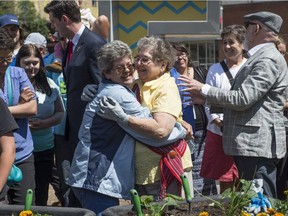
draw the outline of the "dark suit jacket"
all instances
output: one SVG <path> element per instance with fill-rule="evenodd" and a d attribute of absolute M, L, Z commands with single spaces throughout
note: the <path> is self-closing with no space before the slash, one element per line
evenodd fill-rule
<path fill-rule="evenodd" d="M 78 133 L 82 120 L 82 119 L 87 102 L 81 101 L 81 95 L 84 87 L 88 84 L 98 84 L 101 80 L 101 75 L 98 68 L 97 63 L 97 53 L 99 50 L 106 42 L 102 37 L 100 37 L 86 27 L 79 39 L 78 43 L 73 51 L 72 56 L 68 65 L 66 67 L 67 52 L 69 51 L 66 49 L 62 62 L 67 93 L 67 115 L 65 136 L 68 140 L 69 149 L 71 150 L 70 155 L 73 158 L 74 151 L 78 142 Z"/>

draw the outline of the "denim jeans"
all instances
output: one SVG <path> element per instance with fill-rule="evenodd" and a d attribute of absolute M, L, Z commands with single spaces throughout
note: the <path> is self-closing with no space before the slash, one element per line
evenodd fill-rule
<path fill-rule="evenodd" d="M 73 191 L 75 195 L 79 200 L 83 208 L 85 208 L 95 212 L 97 216 L 102 216 L 102 212 L 106 209 L 110 207 L 119 205 L 119 199 L 114 197 L 109 196 L 99 193 L 89 190 L 81 188 L 78 188 L 72 187 Z"/>

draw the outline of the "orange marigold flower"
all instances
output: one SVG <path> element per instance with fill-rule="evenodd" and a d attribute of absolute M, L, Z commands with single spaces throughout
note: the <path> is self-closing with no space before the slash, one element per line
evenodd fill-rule
<path fill-rule="evenodd" d="M 249 216 L 251 215 L 246 212 L 242 210 L 241 215 L 242 216 Z"/>
<path fill-rule="evenodd" d="M 199 216 L 209 216 L 209 213 L 205 211 L 201 212 L 200 211 Z"/>
<path fill-rule="evenodd" d="M 28 210 L 23 210 L 25 211 L 21 211 L 19 215 L 20 216 L 33 216 L 33 215 L 32 211 Z"/>
<path fill-rule="evenodd" d="M 276 213 L 271 216 L 284 216 L 284 214 L 276 212 Z"/>
<path fill-rule="evenodd" d="M 276 213 L 275 209 L 271 208 L 268 208 L 267 211 L 268 214 L 275 214 Z"/>

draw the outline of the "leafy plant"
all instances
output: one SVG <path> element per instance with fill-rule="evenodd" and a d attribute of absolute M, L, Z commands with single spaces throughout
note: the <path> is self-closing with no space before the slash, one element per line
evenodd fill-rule
<path fill-rule="evenodd" d="M 159 203 L 155 202 L 152 201 L 154 201 L 153 196 L 150 196 L 144 195 L 140 197 L 140 202 L 149 212 L 149 214 L 144 214 L 147 216 L 161 216 L 167 206 L 178 206 L 178 205 L 176 201 L 182 201 L 184 200 L 180 197 L 175 195 L 169 194 L 168 193 L 166 198 L 164 198 L 164 203 L 163 205 Z"/>
<path fill-rule="evenodd" d="M 233 186 L 232 191 L 230 188 L 224 191 L 221 195 L 222 198 L 221 201 L 217 201 L 209 197 L 204 196 L 200 193 L 196 191 L 200 196 L 204 197 L 212 202 L 211 206 L 213 206 L 221 209 L 222 210 L 224 215 L 227 216 L 233 216 L 237 215 L 237 211 L 238 211 L 246 206 L 250 204 L 250 198 L 256 195 L 254 191 L 250 189 L 253 182 L 242 179 L 240 179 L 238 183 Z M 225 208 L 222 203 L 223 203 L 225 199 L 229 199 L 229 204 L 228 208 Z"/>
<path fill-rule="evenodd" d="M 228 216 L 232 216 L 237 215 L 237 211 L 240 209 L 244 208 L 245 206 L 249 205 L 250 201 L 250 198 L 256 196 L 256 192 L 252 190 L 251 189 L 252 181 L 248 181 L 243 179 L 240 179 L 239 182 L 235 188 L 235 186 L 234 184 L 232 191 L 230 188 L 224 191 L 221 195 L 224 198 L 229 198 L 230 200 L 228 209 L 226 211 L 226 215 Z M 240 188 L 240 191 L 238 192 L 237 193 L 237 188 Z"/>
<path fill-rule="evenodd" d="M 286 200 L 280 200 L 274 199 L 270 199 L 271 203 L 275 210 L 276 211 L 279 213 L 285 214 L 284 215 L 288 213 L 288 190 L 286 190 L 287 191 L 284 191 L 285 196 L 286 194 Z"/>

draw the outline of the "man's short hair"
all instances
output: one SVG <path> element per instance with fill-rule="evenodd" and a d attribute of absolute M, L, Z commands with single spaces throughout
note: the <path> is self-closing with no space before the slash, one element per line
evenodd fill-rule
<path fill-rule="evenodd" d="M 73 22 L 77 23 L 81 22 L 81 16 L 80 9 L 76 1 L 66 0 L 54 0 L 52 1 L 46 5 L 44 9 L 45 13 L 49 14 L 51 12 L 55 18 L 61 20 L 62 16 L 65 15 Z"/>

